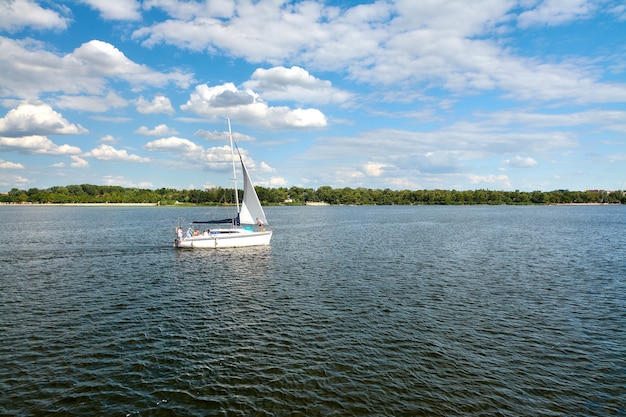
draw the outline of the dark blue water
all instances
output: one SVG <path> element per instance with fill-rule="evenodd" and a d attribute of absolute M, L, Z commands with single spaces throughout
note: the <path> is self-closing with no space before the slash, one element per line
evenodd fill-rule
<path fill-rule="evenodd" d="M 197 251 L 176 250 L 171 246 L 176 219 L 205 215 L 203 208 L 161 208 L 0 206 L 0 415 L 80 415 L 403 416 L 626 416 L 626 207 L 271 207 L 266 211 L 275 233 L 270 247 Z"/>

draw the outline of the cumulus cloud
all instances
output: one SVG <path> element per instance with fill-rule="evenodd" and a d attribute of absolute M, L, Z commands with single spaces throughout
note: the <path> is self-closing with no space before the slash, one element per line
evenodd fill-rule
<path fill-rule="evenodd" d="M 0 160 L 0 169 L 24 169 L 24 165 L 23 165 L 20 163 L 16 163 L 8 161 Z"/>
<path fill-rule="evenodd" d="M 254 71 L 250 80 L 243 85 L 252 90 L 260 91 L 266 99 L 273 100 L 281 100 L 294 101 L 304 103 L 326 104 L 331 103 L 343 103 L 350 99 L 352 95 L 348 92 L 333 87 L 331 81 L 318 79 L 302 68 L 295 66 L 287 68 L 281 66 L 268 69 L 264 69 L 260 68 Z"/>
<path fill-rule="evenodd" d="M 257 94 L 251 90 L 239 90 L 231 82 L 219 86 L 211 87 L 205 84 L 198 85 L 188 101 L 181 108 L 212 120 L 216 120 L 225 116 L 229 116 L 243 124 L 251 124 L 274 128 L 315 128 L 327 126 L 327 120 L 323 113 L 316 109 L 291 109 L 285 106 L 271 107 Z"/>
<path fill-rule="evenodd" d="M 135 131 L 136 133 L 148 136 L 158 136 L 175 135 L 177 134 L 176 130 L 171 128 L 164 124 L 160 124 L 151 129 L 145 126 L 141 126 L 140 128 Z"/>
<path fill-rule="evenodd" d="M 88 152 L 83 155 L 85 157 L 90 157 L 98 160 L 111 161 L 136 162 L 144 163 L 150 161 L 150 159 L 130 154 L 125 150 L 119 150 L 110 145 L 102 144 L 100 146 Z"/>
<path fill-rule="evenodd" d="M 270 177 L 270 179 L 266 181 L 259 181 L 255 182 L 260 186 L 269 187 L 284 187 L 287 185 L 287 181 L 282 177 Z"/>
<path fill-rule="evenodd" d="M 228 147 L 208 148 L 199 138 L 227 142 L 224 132 L 197 130 L 194 136 L 198 145 L 163 123 L 213 121 L 229 116 L 237 123 L 270 129 L 327 127 L 326 111 L 334 111 L 334 124 L 345 123 L 331 138 L 321 131 L 287 136 L 286 132 L 267 133 L 272 143 L 292 141 L 282 163 L 311 171 L 304 177 L 335 181 L 335 173 L 358 180 L 345 185 L 403 184 L 401 174 L 420 184 L 434 184 L 434 177 L 484 184 L 506 184 L 506 176 L 493 175 L 500 167 L 510 175 L 529 176 L 536 171 L 512 169 L 535 167 L 539 161 L 558 160 L 562 154 L 573 155 L 580 140 L 580 152 L 620 141 L 620 133 L 626 132 L 626 112 L 615 109 L 626 100 L 626 86 L 619 77 L 623 68 L 616 36 L 606 38 L 605 49 L 557 49 L 570 29 L 554 31 L 553 26 L 573 23 L 571 29 L 599 22 L 597 42 L 624 19 L 626 8 L 618 2 L 571 0 L 535 0 L 520 2 L 492 0 L 429 2 L 405 0 L 341 3 L 323 2 L 134 0 L 130 1 L 77 0 L 100 12 L 101 20 L 128 20 L 122 24 L 103 22 L 122 36 L 139 27 L 132 35 L 146 46 L 172 45 L 212 56 L 211 64 L 219 65 L 224 57 L 254 65 L 256 71 L 242 84 L 196 85 L 190 71 L 146 66 L 148 54 L 131 59 L 122 45 L 96 39 L 80 44 L 59 44 L 42 30 L 65 30 L 70 15 L 68 6 L 33 0 L 0 1 L 0 32 L 19 31 L 21 39 L 0 38 L 0 95 L 5 108 L 19 110 L 15 100 L 41 96 L 64 116 L 20 123 L 9 112 L 0 121 L 0 149 L 22 153 L 47 153 L 70 156 L 65 165 L 81 166 L 90 158 L 141 158 L 112 147 L 119 140 L 101 129 L 114 128 L 117 136 L 125 127 L 88 121 L 127 122 L 147 114 L 146 121 L 125 125 L 136 133 L 160 139 L 148 143 L 142 151 L 169 153 L 161 162 L 205 167 L 229 157 Z M 106 142 L 111 148 L 97 148 L 84 157 L 76 146 L 58 145 L 45 136 L 83 129 L 66 109 L 96 113 L 133 105 L 130 111 L 87 116 L 83 124 L 103 137 L 87 150 Z M 186 87 L 190 94 L 181 107 L 190 117 L 168 122 L 164 116 L 176 113 L 168 97 L 177 97 Z M 542 48 L 534 48 L 521 39 L 530 33 L 519 28 L 555 34 Z M 241 76 L 241 72 L 206 74 L 206 59 L 200 72 L 206 80 Z M 180 50 L 171 56 L 187 68 L 195 64 Z M 601 153 L 623 161 L 623 151 L 606 147 Z M 353 106 L 352 112 L 337 112 L 336 104 Z M 269 164 L 256 162 L 258 172 L 270 172 Z M 381 123 L 401 129 L 381 129 L 379 116 L 388 118 Z M 149 11 L 150 19 L 138 20 L 140 11 Z M 234 133 L 238 141 L 256 139 Z M 569 162 L 558 167 L 574 171 Z M 594 110 L 579 107 L 594 102 Z M 271 148 L 272 156 L 278 158 L 278 148 Z M 93 19 L 94 12 L 79 15 Z M 181 88 L 169 93 L 172 84 Z"/>
<path fill-rule="evenodd" d="M 171 115 L 174 113 L 174 109 L 171 104 L 170 99 L 163 95 L 155 95 L 152 101 L 149 101 L 140 96 L 136 101 L 136 107 L 138 112 L 144 114 L 157 114 L 161 113 Z"/>
<path fill-rule="evenodd" d="M 518 17 L 518 23 L 520 27 L 527 28 L 532 25 L 544 25 L 553 26 L 567 23 L 579 18 L 588 16 L 595 8 L 595 4 L 586 0 L 571 0 L 567 1 L 559 0 L 544 0 L 535 8 L 522 12 Z"/>
<path fill-rule="evenodd" d="M 102 180 L 105 185 L 112 185 L 133 188 L 151 188 L 153 187 L 152 183 L 148 182 L 134 182 L 125 178 L 124 176 L 118 175 L 107 175 L 102 178 Z"/>
<path fill-rule="evenodd" d="M 457 123 L 437 130 L 421 132 L 398 129 L 378 129 L 364 132 L 355 137 L 326 137 L 318 139 L 310 149 L 309 156 L 318 160 L 331 160 L 342 159 L 345 154 L 356 160 L 374 161 L 378 164 L 388 164 L 402 170 L 407 170 L 417 167 L 421 170 L 436 172 L 459 170 L 465 161 L 477 160 L 514 153 L 527 153 L 538 154 L 573 148 L 578 145 L 574 135 L 561 132 L 512 131 L 502 127 L 495 129 L 486 121 L 482 123 Z M 372 172 L 376 172 L 377 165 L 371 165 Z"/>
<path fill-rule="evenodd" d="M 99 75 L 118 78 L 126 81 L 132 84 L 160 86 L 165 85 L 171 81 L 183 87 L 187 87 L 190 80 L 188 75 L 177 73 L 164 74 L 150 70 L 147 66 L 133 62 L 129 59 L 116 47 L 109 43 L 97 40 L 93 40 L 83 44 L 64 59 L 75 61 L 85 66 L 95 75 Z"/>
<path fill-rule="evenodd" d="M 156 152 L 172 153 L 177 154 L 177 157 L 186 164 L 191 163 L 196 163 L 203 167 L 218 170 L 227 170 L 231 165 L 231 153 L 230 146 L 214 147 L 206 149 L 190 140 L 173 136 L 173 137 L 159 139 L 148 143 L 143 146 L 145 150 Z"/>
<path fill-rule="evenodd" d="M 265 162 L 261 162 L 259 167 L 261 171 L 266 172 L 275 172 L 275 168 L 272 167 Z"/>
<path fill-rule="evenodd" d="M 182 11 L 168 2 L 151 1 L 150 7 L 159 8 L 173 18 L 135 31 L 132 37 L 143 40 L 145 46 L 163 43 L 197 51 L 222 52 L 254 62 L 267 62 L 275 65 L 285 62 L 299 62 L 301 66 L 318 71 L 345 72 L 350 79 L 377 85 L 407 85 L 425 91 L 443 88 L 453 92 L 502 90 L 514 99 L 554 101 L 576 101 L 582 103 L 626 101 L 626 88 L 620 83 L 601 82 L 592 76 L 587 67 L 565 61 L 547 64 L 544 60 L 515 55 L 497 36 L 515 25 L 524 26 L 539 24 L 562 24 L 590 16 L 597 6 L 587 0 L 527 2 L 523 4 L 497 0 L 477 0 L 469 3 L 462 0 L 451 0 L 444 3 L 411 1 L 376 2 L 343 8 L 312 2 L 295 2 L 277 7 L 266 2 L 241 2 L 219 9 L 186 4 Z M 310 89 L 314 85 L 332 93 L 325 98 L 331 103 L 346 100 L 345 93 L 325 87 L 323 81 L 310 78 L 296 67 L 276 69 L 258 70 L 246 86 L 262 92 L 267 99 L 293 99 L 292 91 L 302 93 L 302 100 L 316 103 L 325 100 L 319 89 Z M 280 78 L 287 82 L 285 90 L 272 81 Z"/>
<path fill-rule="evenodd" d="M 540 154 L 546 157 L 568 152 L 578 146 L 576 135 L 568 132 L 550 131 L 543 127 L 536 130 L 532 128 L 520 129 L 515 125 L 494 123 L 489 118 L 472 123 L 461 122 L 429 131 L 414 131 L 398 129 L 377 129 L 363 132 L 354 136 L 328 137 L 319 137 L 299 161 L 306 178 L 314 178 L 321 183 L 340 184 L 339 177 L 352 186 L 359 184 L 370 187 L 373 181 L 378 184 L 396 187 L 404 185 L 415 187 L 427 185 L 436 187 L 457 188 L 466 187 L 470 184 L 496 185 L 505 188 L 512 182 L 507 176 L 502 174 L 471 177 L 466 176 L 475 170 L 476 162 L 491 159 L 505 161 L 511 165 L 532 167 L 536 161 L 528 157 L 506 158 L 507 155 L 517 155 Z M 446 181 L 452 181 L 455 177 L 464 183 L 452 185 Z M 346 164 L 345 155 L 349 155 L 354 164 Z M 425 183 L 439 177 L 440 183 Z M 412 181 L 405 180 L 412 177 Z"/>
<path fill-rule="evenodd" d="M 173 136 L 171 137 L 158 139 L 145 144 L 143 148 L 148 151 L 154 152 L 173 153 L 179 161 L 187 166 L 191 163 L 197 163 L 199 166 L 213 170 L 226 171 L 232 169 L 232 162 L 231 149 L 229 145 L 209 147 L 205 148 L 187 139 Z M 246 165 L 251 170 L 255 170 L 258 168 L 256 162 L 248 156 L 248 152 L 244 149 L 238 148 Z M 260 171 L 265 172 L 272 172 L 274 169 L 267 164 L 261 163 Z"/>
<path fill-rule="evenodd" d="M 110 20 L 138 20 L 141 18 L 139 1 L 133 0 L 118 0 L 114 1 L 108 0 L 82 0 L 82 2 L 99 11 L 103 19 Z"/>
<path fill-rule="evenodd" d="M 472 184 L 495 184 L 501 187 L 506 189 L 512 187 L 509 177 L 503 174 L 499 175 L 483 175 L 467 174 L 467 178 L 469 179 Z"/>
<path fill-rule="evenodd" d="M 105 143 L 114 144 L 119 142 L 121 140 L 111 135 L 106 135 L 99 139 L 100 143 Z"/>
<path fill-rule="evenodd" d="M 176 70 L 169 72 L 160 72 L 152 70 L 148 66 L 136 63 L 129 59 L 118 49 L 110 43 L 94 40 L 85 43 L 67 55 L 59 55 L 49 51 L 47 45 L 30 39 L 16 40 L 0 36 L 0 69 L 3 83 L 2 88 L 5 93 L 23 97 L 37 96 L 43 92 L 54 92 L 61 91 L 68 95 L 79 94 L 102 95 L 106 90 L 109 82 L 124 81 L 128 83 L 134 88 L 138 89 L 150 86 L 162 87 L 172 83 L 182 88 L 187 88 L 193 79 L 192 75 Z"/>
<path fill-rule="evenodd" d="M 58 146 L 46 137 L 37 135 L 38 136 L 8 137 L 0 137 L 0 150 L 5 151 L 14 151 L 25 154 L 36 154 L 59 155 L 73 155 L 80 154 L 81 152 L 80 148 L 66 144 Z"/>
<path fill-rule="evenodd" d="M 187 20 L 191 20 L 196 17 L 201 17 L 212 16 L 218 18 L 227 18 L 233 15 L 235 8 L 235 3 L 230 1 L 189 2 L 184 2 L 165 0 L 143 0 L 143 9 L 148 10 L 155 8 L 161 9 L 176 19 Z"/>
<path fill-rule="evenodd" d="M 71 167 L 78 168 L 88 167 L 89 163 L 84 159 L 79 156 L 75 155 L 69 157 L 72 159 L 72 163 L 70 165 Z"/>
<path fill-rule="evenodd" d="M 199 153 L 203 152 L 204 148 L 187 139 L 186 139 L 173 136 L 168 138 L 164 138 L 149 142 L 144 145 L 144 149 L 149 151 L 168 152 L 176 152 L 188 154 Z"/>
<path fill-rule="evenodd" d="M 22 188 L 26 185 L 32 181 L 21 176 L 13 175 L 4 176 L 0 177 L 0 185 L 3 187 L 13 187 Z"/>
<path fill-rule="evenodd" d="M 538 165 L 538 162 L 531 157 L 526 157 L 514 156 L 516 157 L 503 161 L 507 164 L 513 167 L 520 168 L 528 168 L 533 167 Z"/>
<path fill-rule="evenodd" d="M 42 7 L 34 1 L 30 0 L 4 0 L 0 2 L 0 29 L 9 32 L 13 32 L 21 29 L 25 27 L 31 27 L 36 29 L 65 30 L 71 20 L 67 17 L 61 16 L 58 12 Z M 57 6 L 57 9 L 64 14 L 69 15 L 69 9 L 64 6 Z"/>
<path fill-rule="evenodd" d="M 369 162 L 368 163 L 364 165 L 363 169 L 365 173 L 369 176 L 374 177 L 378 177 L 384 174 L 384 170 L 388 165 L 383 163 Z"/>
<path fill-rule="evenodd" d="M 48 105 L 43 103 L 22 103 L 16 108 L 9 111 L 4 118 L 0 119 L 0 135 L 10 137 L 60 134 L 64 135 L 69 134 L 79 134 L 88 132 L 82 126 L 70 123 Z"/>

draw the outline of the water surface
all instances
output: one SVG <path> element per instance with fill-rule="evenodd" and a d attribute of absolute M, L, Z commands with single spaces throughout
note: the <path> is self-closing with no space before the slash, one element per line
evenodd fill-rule
<path fill-rule="evenodd" d="M 275 233 L 270 247 L 215 250 L 175 250 L 172 245 L 175 220 L 207 217 L 205 208 L 0 206 L 1 234 L 0 269 L 0 415 L 232 415 L 411 416 L 420 415 L 593 416 L 626 416 L 626 207 L 269 207 L 266 213 Z"/>

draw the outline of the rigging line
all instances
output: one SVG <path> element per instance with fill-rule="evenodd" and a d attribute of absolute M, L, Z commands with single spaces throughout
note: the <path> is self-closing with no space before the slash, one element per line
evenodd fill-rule
<path fill-rule="evenodd" d="M 238 214 L 239 212 L 239 201 L 237 185 L 237 181 L 235 164 L 234 157 L 234 140 L 232 134 L 230 119 L 226 118 L 228 125 L 229 138 L 230 142 L 231 152 L 232 167 L 233 171 L 233 177 L 235 196 L 235 201 Z M 239 154 L 239 150 L 237 148 L 238 152 Z"/>

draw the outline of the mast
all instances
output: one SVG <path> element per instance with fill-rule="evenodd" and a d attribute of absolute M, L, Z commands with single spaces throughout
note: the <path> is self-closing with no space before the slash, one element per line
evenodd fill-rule
<path fill-rule="evenodd" d="M 235 198 L 237 213 L 239 216 L 239 203 L 237 183 L 236 170 L 235 162 L 234 147 L 234 143 L 231 128 L 230 120 L 228 117 L 226 118 L 228 125 L 229 139 L 230 141 L 231 155 L 233 174 L 233 180 L 234 186 Z"/>

